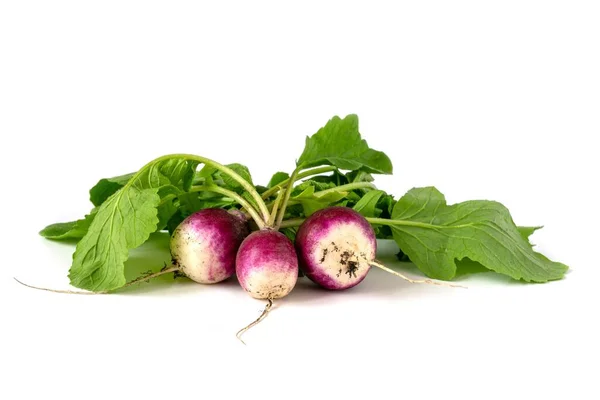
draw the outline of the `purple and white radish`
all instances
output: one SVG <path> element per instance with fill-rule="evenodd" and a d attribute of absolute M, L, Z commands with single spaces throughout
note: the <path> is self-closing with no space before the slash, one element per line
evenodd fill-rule
<path fill-rule="evenodd" d="M 236 215 L 220 208 L 204 209 L 189 216 L 174 230 L 170 243 L 171 254 L 174 266 L 182 273 L 191 279 L 199 283 L 210 284 L 225 280 L 235 273 L 235 261 L 237 251 L 243 240 L 248 234 L 248 227 L 246 221 Z"/>
<path fill-rule="evenodd" d="M 429 279 L 421 280 L 414 280 L 376 261 L 377 242 L 375 232 L 367 220 L 361 214 L 350 208 L 335 206 L 317 211 L 304 221 L 297 232 L 295 243 L 301 269 L 308 278 L 324 288 L 335 290 L 347 289 L 357 285 L 364 279 L 372 266 L 377 267 L 389 273 L 399 277 L 411 283 L 424 283 L 443 286 L 458 287 L 462 286 L 443 283 Z"/>
<path fill-rule="evenodd" d="M 236 259 L 236 275 L 243 289 L 253 297 L 259 299 L 266 299 L 270 300 L 286 296 L 295 286 L 298 276 L 298 261 L 293 244 L 284 234 L 273 230 L 260 230 L 252 233 L 246 237 L 239 248 Z"/>
<path fill-rule="evenodd" d="M 366 276 L 376 256 L 377 245 L 375 232 L 369 223 L 362 215 L 350 208 L 334 206 L 317 211 L 304 221 L 297 232 L 295 243 L 301 269 L 307 277 L 324 288 L 338 290 L 350 288 L 360 283 Z"/>

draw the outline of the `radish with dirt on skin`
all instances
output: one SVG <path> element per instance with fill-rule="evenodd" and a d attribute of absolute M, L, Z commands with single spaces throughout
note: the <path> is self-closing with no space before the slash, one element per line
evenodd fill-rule
<path fill-rule="evenodd" d="M 356 211 L 348 207 L 334 206 L 317 211 L 305 220 L 300 226 L 295 239 L 295 246 L 298 256 L 301 269 L 308 278 L 319 285 L 327 289 L 336 290 L 348 289 L 357 285 L 365 278 L 371 266 L 375 266 L 412 283 L 424 283 L 454 287 L 456 286 L 430 280 L 413 280 L 375 261 L 377 246 L 376 236 L 374 230 L 366 218 Z"/>
<path fill-rule="evenodd" d="M 357 212 L 348 207 L 331 207 L 317 211 L 305 220 L 298 230 L 295 241 L 296 248 L 302 270 L 307 277 L 324 288 L 336 290 L 351 288 L 361 282 L 366 276 L 376 255 L 377 245 L 375 232 L 369 222 Z"/>

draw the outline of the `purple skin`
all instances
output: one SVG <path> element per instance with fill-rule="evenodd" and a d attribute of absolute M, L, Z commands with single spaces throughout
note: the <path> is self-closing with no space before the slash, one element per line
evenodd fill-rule
<path fill-rule="evenodd" d="M 295 243 L 301 269 L 308 278 L 319 285 L 327 289 L 336 290 L 348 289 L 360 283 L 366 276 L 371 267 L 370 263 L 374 261 L 377 247 L 375 231 L 364 217 L 350 208 L 336 206 L 317 211 L 304 221 L 297 232 Z"/>
<path fill-rule="evenodd" d="M 238 251 L 236 261 L 236 273 L 241 286 L 253 297 L 259 299 L 274 299 L 283 297 L 291 291 L 296 283 L 298 275 L 298 260 L 292 242 L 282 233 L 270 230 L 262 230 L 251 233 L 242 243 Z"/>
<path fill-rule="evenodd" d="M 170 245 L 173 264 L 179 267 L 181 272 L 198 283 L 216 283 L 224 280 L 235 274 L 235 259 L 238 248 L 249 231 L 247 223 L 237 216 L 230 213 L 226 210 L 218 208 L 208 208 L 195 213 L 186 218 L 176 229 L 172 235 Z"/>
<path fill-rule="evenodd" d="M 228 209 L 228 213 L 238 218 L 244 222 L 244 223 L 248 222 L 251 218 L 246 214 L 238 209 L 233 208 L 229 210 Z M 247 236 L 247 235 L 248 234 L 244 235 Z"/>

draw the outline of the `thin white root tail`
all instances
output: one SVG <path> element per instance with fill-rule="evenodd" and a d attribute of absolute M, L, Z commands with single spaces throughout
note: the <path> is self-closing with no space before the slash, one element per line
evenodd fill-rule
<path fill-rule="evenodd" d="M 20 284 L 29 288 L 57 293 L 67 294 L 90 295 L 108 294 L 111 291 L 99 291 L 97 292 L 89 291 L 61 290 L 39 287 L 27 284 L 21 281 L 16 278 L 13 278 Z M 118 288 L 119 289 L 125 288 L 133 285 L 139 283 L 146 281 L 159 276 L 170 273 L 179 271 L 179 267 L 173 266 L 169 268 L 163 268 L 161 271 L 147 275 L 143 275 L 133 280 Z"/>
<path fill-rule="evenodd" d="M 16 278 L 12 278 L 20 284 L 29 288 L 57 293 L 70 294 L 91 295 L 104 294 L 109 293 L 105 291 L 99 292 L 86 291 L 64 290 L 57 290 L 53 289 L 34 286 L 23 282 Z"/>
<path fill-rule="evenodd" d="M 457 288 L 463 288 L 468 289 L 464 286 L 451 284 L 443 282 L 435 281 L 430 279 L 420 280 L 415 280 L 411 279 L 400 273 L 384 265 L 377 262 L 371 261 L 369 265 L 375 266 L 387 272 L 397 276 L 403 279 L 408 282 L 413 283 L 421 283 L 434 285 L 450 287 Z"/>
<path fill-rule="evenodd" d="M 260 316 L 254 321 L 245 327 L 238 331 L 236 335 L 237 339 L 241 341 L 245 346 L 246 344 L 241 338 L 242 334 L 248 330 L 262 321 L 268 314 L 273 304 L 273 302 L 271 298 L 266 299 L 268 302 Z"/>

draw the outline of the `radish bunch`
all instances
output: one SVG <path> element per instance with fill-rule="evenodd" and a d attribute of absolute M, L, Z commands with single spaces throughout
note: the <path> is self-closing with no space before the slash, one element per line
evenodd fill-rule
<path fill-rule="evenodd" d="M 226 279 L 233 274 L 234 269 L 241 287 L 253 298 L 268 300 L 268 305 L 259 319 L 238 332 L 238 339 L 243 332 L 266 316 L 274 300 L 289 295 L 298 280 L 299 266 L 309 279 L 326 289 L 339 290 L 354 287 L 363 280 L 374 263 L 377 245 L 375 232 L 367 220 L 357 212 L 347 207 L 334 206 L 323 209 L 313 214 L 301 224 L 295 238 L 295 245 L 283 234 L 267 226 L 251 233 L 242 240 L 242 236 L 247 232 L 240 218 L 220 209 L 207 209 L 194 214 L 184 220 L 176 229 L 171 239 L 171 249 L 173 260 L 184 274 L 199 283 L 213 283 Z"/>
<path fill-rule="evenodd" d="M 329 207 L 315 213 L 300 226 L 294 244 L 284 234 L 267 228 L 249 233 L 241 219 L 221 209 L 206 209 L 191 215 L 182 222 L 174 232 L 171 241 L 171 252 L 174 264 L 189 278 L 199 283 L 215 283 L 226 279 L 235 273 L 243 289 L 256 299 L 277 299 L 289 294 L 297 283 L 299 267 L 308 278 L 324 288 L 337 290 L 350 288 L 360 283 L 366 276 L 375 258 L 377 244 L 374 230 L 365 218 L 352 209 L 344 207 Z"/>
<path fill-rule="evenodd" d="M 267 312 L 273 300 L 290 295 L 301 273 L 326 290 L 350 289 L 363 281 L 373 266 L 412 282 L 440 283 L 432 280 L 414 281 L 376 261 L 377 239 L 395 240 L 403 259 L 412 261 L 427 277 L 444 280 L 454 279 L 458 271 L 489 269 L 526 282 L 544 282 L 562 278 L 568 267 L 535 252 L 528 238 L 538 227 L 518 227 L 505 206 L 495 201 L 477 200 L 448 205 L 443 194 L 433 187 L 414 188 L 398 199 L 375 187 L 372 174 L 392 174 L 392 163 L 385 153 L 370 148 L 359 133 L 357 115 L 349 115 L 344 118 L 335 117 L 305 141 L 305 146 L 292 173 L 276 172 L 266 187 L 254 184 L 248 168 L 240 164 L 224 165 L 205 157 L 191 154 L 171 154 L 153 160 L 134 173 L 101 180 L 90 190 L 90 199 L 94 207 L 84 218 L 76 221 L 49 225 L 39 233 L 48 239 L 77 241 L 69 274 L 70 284 L 89 293 L 108 293 L 168 273 L 184 275 L 201 284 L 215 284 L 236 275 L 241 287 L 253 298 L 268 300 Z M 126 263 L 130 250 L 140 246 L 154 233 L 166 230 L 171 233 L 170 249 L 172 265 L 129 282 L 125 278 Z"/>

